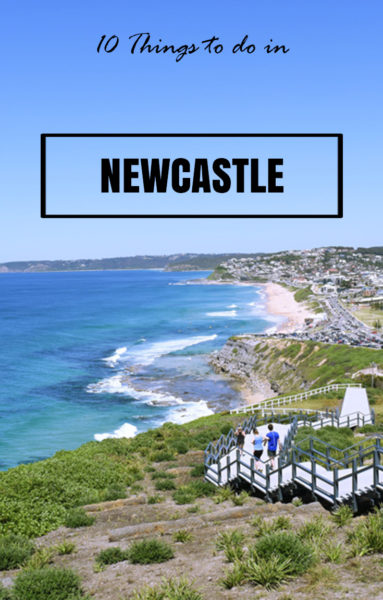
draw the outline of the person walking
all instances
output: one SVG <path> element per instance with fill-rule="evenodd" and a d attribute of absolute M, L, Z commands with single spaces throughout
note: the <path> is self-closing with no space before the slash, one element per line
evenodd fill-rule
<path fill-rule="evenodd" d="M 262 435 L 260 435 L 258 429 L 254 428 L 253 431 L 254 436 L 253 443 L 254 447 L 253 454 L 256 460 L 255 465 L 256 470 L 260 472 L 262 472 L 261 456 L 262 456 L 263 452 L 263 439 L 264 439 Z"/>
<path fill-rule="evenodd" d="M 245 440 L 245 433 L 242 428 L 241 426 L 238 426 L 234 434 L 236 436 L 237 442 L 237 446 L 240 451 L 240 455 L 242 456 L 243 455 L 243 451 Z"/>
<path fill-rule="evenodd" d="M 264 445 L 268 444 L 268 455 L 270 459 L 271 468 L 274 469 L 274 460 L 277 452 L 277 448 L 282 449 L 282 445 L 281 443 L 279 434 L 275 431 L 274 432 L 273 424 L 269 422 L 268 427 L 269 432 L 266 435 L 263 440 Z"/>

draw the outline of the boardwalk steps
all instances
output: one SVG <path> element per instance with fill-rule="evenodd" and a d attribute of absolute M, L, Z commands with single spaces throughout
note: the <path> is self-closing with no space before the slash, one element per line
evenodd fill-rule
<path fill-rule="evenodd" d="M 267 430 L 267 423 L 273 422 L 280 436 L 283 446 L 273 470 L 267 457 L 262 455 L 263 471 L 259 472 L 256 468 L 256 463 L 251 451 L 251 436 L 247 435 L 243 453 L 236 447 L 234 434 L 232 429 L 227 436 L 222 436 L 216 444 L 209 444 L 205 451 L 205 479 L 217 486 L 230 485 L 239 489 L 245 488 L 271 502 L 290 499 L 299 492 L 332 507 L 342 504 L 349 504 L 355 512 L 366 502 L 372 504 L 379 502 L 383 499 L 383 442 L 379 436 L 365 439 L 345 449 L 340 449 L 313 436 L 308 437 L 296 444 L 294 439 L 299 428 L 308 425 L 314 429 L 318 429 L 327 425 L 338 427 L 356 427 L 374 423 L 374 412 L 354 412 L 346 414 L 347 406 L 344 401 L 341 415 L 338 411 L 305 412 L 282 414 L 276 411 L 251 416 L 243 424 L 244 431 L 248 435 L 255 426 L 263 436 Z M 364 404 L 363 409 L 368 410 Z"/>

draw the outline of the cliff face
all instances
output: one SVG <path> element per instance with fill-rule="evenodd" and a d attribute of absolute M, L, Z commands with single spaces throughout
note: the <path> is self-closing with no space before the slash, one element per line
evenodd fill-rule
<path fill-rule="evenodd" d="M 299 356 L 307 346 L 303 344 L 298 344 L 292 340 L 268 339 L 254 335 L 245 335 L 231 338 L 227 341 L 223 348 L 211 355 L 210 362 L 217 372 L 226 374 L 242 383 L 252 392 L 268 397 L 278 394 L 290 392 L 294 390 L 308 389 L 313 382 L 306 379 L 306 374 L 299 367 Z M 312 348 L 313 353 L 316 348 Z"/>

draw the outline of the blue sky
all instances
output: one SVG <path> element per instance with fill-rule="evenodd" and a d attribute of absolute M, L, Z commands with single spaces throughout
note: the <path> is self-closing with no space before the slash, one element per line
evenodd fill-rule
<path fill-rule="evenodd" d="M 196 0 L 186 5 L 170 1 L 154 2 L 98 1 L 54 3 L 38 0 L 34 3 L 7 0 L 2 4 L 1 97 L 1 181 L 0 261 L 15 260 L 92 257 L 187 252 L 265 251 L 336 244 L 355 245 L 382 245 L 381 226 L 383 214 L 381 187 L 382 88 L 381 27 L 383 9 L 380 0 L 355 1 L 257 0 L 236 2 Z M 344 134 L 345 183 L 344 188 L 345 217 L 341 220 L 66 220 L 41 220 L 39 214 L 40 174 L 39 137 L 41 132 L 338 132 Z M 218 57 L 199 52 L 177 62 L 169 55 L 130 55 L 129 35 L 149 31 L 154 41 L 177 44 L 197 42 L 218 35 L 225 49 Z M 290 48 L 288 55 L 267 55 L 260 51 L 250 55 L 232 55 L 229 48 L 246 34 L 260 49 L 271 39 Z M 97 54 L 96 48 L 102 34 L 120 36 L 119 50 L 111 54 Z"/>

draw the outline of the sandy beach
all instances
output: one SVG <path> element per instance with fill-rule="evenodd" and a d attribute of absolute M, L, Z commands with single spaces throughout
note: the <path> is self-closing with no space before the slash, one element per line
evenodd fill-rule
<path fill-rule="evenodd" d="M 267 312 L 271 314 L 281 316 L 287 318 L 286 322 L 276 329 L 278 332 L 289 333 L 302 329 L 304 327 L 306 318 L 314 318 L 316 315 L 306 306 L 304 302 L 297 302 L 294 298 L 294 293 L 279 284 L 268 282 L 265 286 L 265 290 L 267 298 Z"/>

